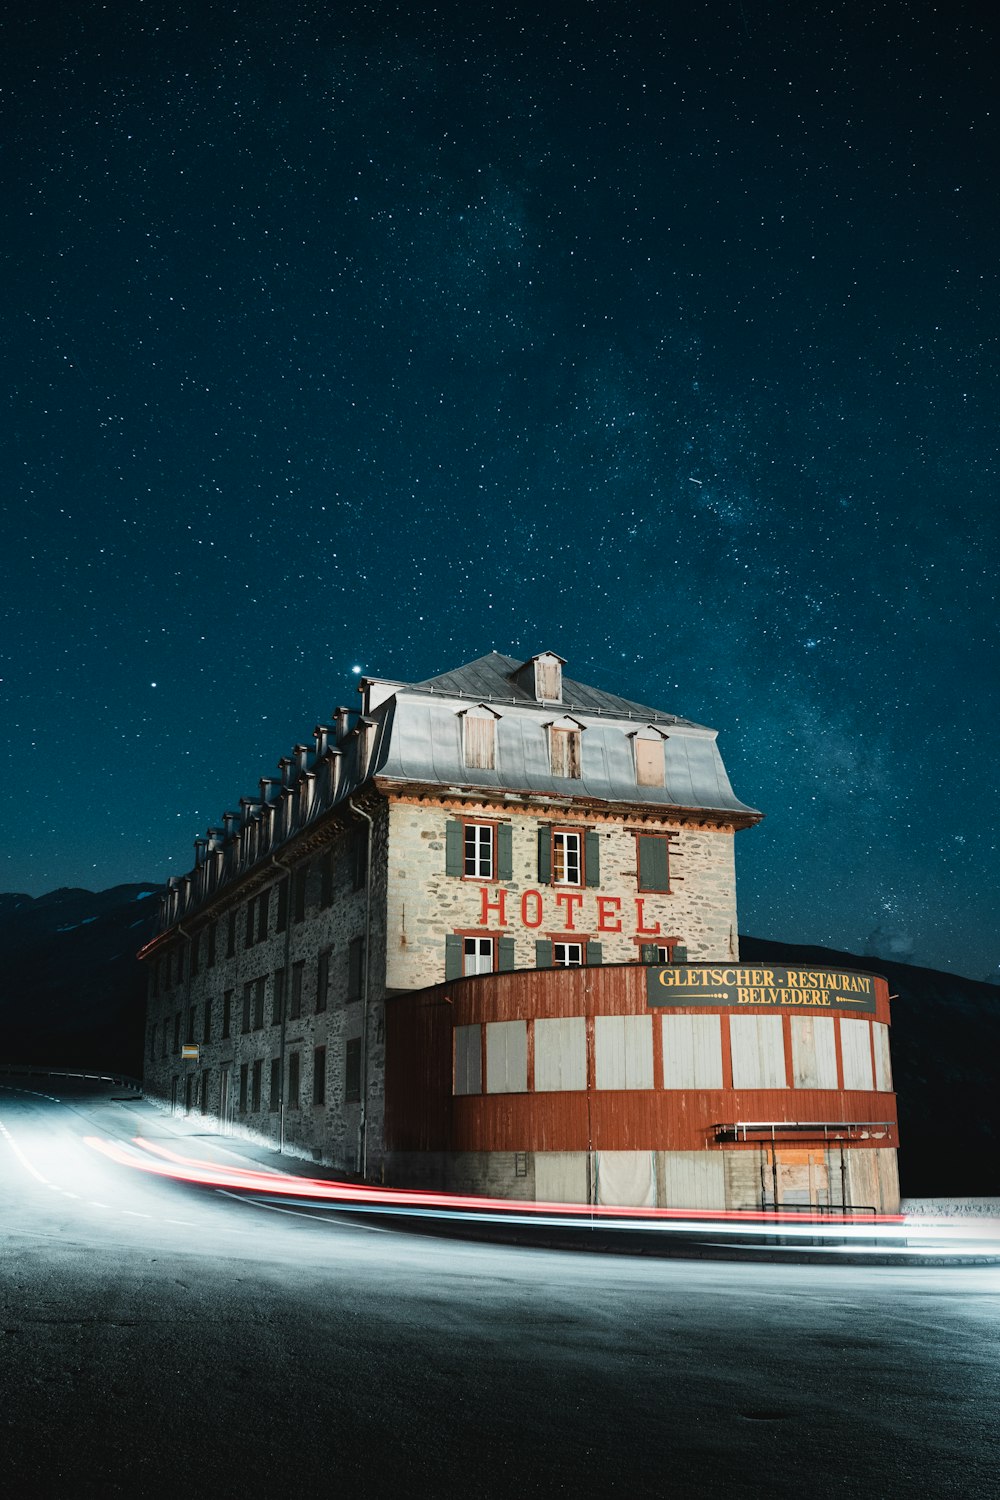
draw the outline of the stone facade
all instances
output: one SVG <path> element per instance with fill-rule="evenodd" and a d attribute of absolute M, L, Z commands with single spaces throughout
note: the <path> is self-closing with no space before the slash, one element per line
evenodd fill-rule
<path fill-rule="evenodd" d="M 560 659 L 545 652 L 524 664 L 494 656 L 419 685 L 366 681 L 361 715 L 341 710 L 279 764 L 280 778 L 262 779 L 259 792 L 196 843 L 196 867 L 169 884 L 158 934 L 142 954 L 149 968 L 145 1087 L 177 1108 L 219 1116 L 228 1128 L 375 1181 L 384 1170 L 386 997 L 431 986 L 462 973 L 563 964 L 609 964 L 737 958 L 733 833 L 760 817 L 735 799 L 715 749 L 713 732 L 563 679 Z M 479 1174 L 512 1196 L 532 1195 L 532 1181 L 493 1162 Z"/>

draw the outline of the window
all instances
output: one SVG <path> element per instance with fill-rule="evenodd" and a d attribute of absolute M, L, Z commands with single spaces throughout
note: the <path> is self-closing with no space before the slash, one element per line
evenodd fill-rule
<path fill-rule="evenodd" d="M 246 1113 L 248 1098 L 248 1078 L 249 1066 L 247 1063 L 243 1063 L 240 1068 L 239 1095 L 239 1109 L 240 1113 Z"/>
<path fill-rule="evenodd" d="M 293 964 L 291 992 L 289 1011 L 289 1019 L 298 1019 L 301 1015 L 303 980 L 304 974 L 304 960 Z"/>
<path fill-rule="evenodd" d="M 245 947 L 249 948 L 253 945 L 254 939 L 254 924 L 256 904 L 255 898 L 247 902 L 245 917 Z"/>
<path fill-rule="evenodd" d="M 486 1023 L 486 1093 L 518 1093 L 527 1091 L 527 1023 L 523 1020 Z"/>
<path fill-rule="evenodd" d="M 203 1036 L 203 1042 L 206 1044 L 211 1042 L 211 1036 L 212 1001 L 209 997 L 205 1002 Z"/>
<path fill-rule="evenodd" d="M 271 1060 L 269 1108 L 271 1112 L 277 1112 L 280 1107 L 280 1095 L 281 1065 L 280 1056 Z"/>
<path fill-rule="evenodd" d="M 326 1046 L 315 1047 L 314 1054 L 313 1087 L 313 1106 L 320 1106 L 325 1104 L 326 1083 Z"/>
<path fill-rule="evenodd" d="M 552 835 L 552 883 L 556 885 L 566 885 L 579 886 L 582 882 L 582 841 L 580 833 L 557 830 Z"/>
<path fill-rule="evenodd" d="M 254 983 L 254 1005 L 253 1026 L 256 1031 L 264 1027 L 264 1005 L 265 999 L 266 977 L 261 975 Z"/>
<path fill-rule="evenodd" d="M 209 1113 L 209 1092 L 210 1070 L 203 1070 L 201 1077 L 200 1104 L 200 1110 L 203 1115 Z"/>
<path fill-rule="evenodd" d="M 299 1089 L 300 1057 L 298 1052 L 290 1052 L 288 1060 L 288 1093 L 287 1102 L 289 1108 L 299 1108 Z"/>
<path fill-rule="evenodd" d="M 534 1021 L 534 1087 L 537 1092 L 565 1091 L 581 1091 L 587 1088 L 586 1021 L 584 1016 L 550 1019 L 538 1019 Z"/>
<path fill-rule="evenodd" d="M 467 976 L 494 972 L 494 940 L 488 937 L 466 937 L 463 941 L 463 974 Z"/>
<path fill-rule="evenodd" d="M 355 891 L 363 889 L 366 883 L 368 870 L 368 833 L 367 828 L 359 828 L 354 831 L 351 842 L 350 856 L 351 860 L 352 886 Z"/>
<path fill-rule="evenodd" d="M 216 960 L 217 924 L 213 923 L 207 928 L 207 950 L 206 967 L 211 968 L 215 966 Z"/>
<path fill-rule="evenodd" d="M 253 1063 L 252 1072 L 251 1099 L 251 1110 L 255 1113 L 260 1111 L 261 1105 L 262 1075 L 262 1060 L 258 1059 Z"/>
<path fill-rule="evenodd" d="M 361 1038 L 347 1040 L 345 1058 L 345 1102 L 360 1102 L 361 1096 Z"/>
<path fill-rule="evenodd" d="M 469 710 L 463 714 L 463 757 L 467 768 L 495 769 L 495 718 L 490 710 L 483 708 Z"/>
<path fill-rule="evenodd" d="M 327 1009 L 330 954 L 329 950 L 320 953 L 318 957 L 317 976 L 317 984 L 315 1008 L 317 1015 Z"/>
<path fill-rule="evenodd" d="M 565 943 L 553 942 L 553 967 L 574 967 L 583 965 L 583 945 L 579 943 Z"/>
<path fill-rule="evenodd" d="M 595 1021 L 595 1080 L 597 1089 L 651 1089 L 653 1084 L 652 1016 L 596 1016 Z"/>
<path fill-rule="evenodd" d="M 647 892 L 670 893 L 669 870 L 669 836 L 664 834 L 650 835 L 640 834 L 636 836 L 637 856 L 638 890 Z"/>
<path fill-rule="evenodd" d="M 258 901 L 257 927 L 256 940 L 260 942 L 266 939 L 268 934 L 268 919 L 270 896 L 270 891 L 268 890 L 260 894 Z"/>
<path fill-rule="evenodd" d="M 333 903 L 333 857 L 332 852 L 328 851 L 320 858 L 320 904 L 323 909 L 327 908 Z"/>
<path fill-rule="evenodd" d="M 272 1024 L 279 1025 L 283 1019 L 285 980 L 285 970 L 279 970 L 274 973 L 273 988 Z"/>
<path fill-rule="evenodd" d="M 306 893 L 308 870 L 308 866 L 301 866 L 293 874 L 293 922 L 298 923 L 304 922 L 306 911 Z"/>
<path fill-rule="evenodd" d="M 466 823 L 464 827 L 464 872 L 466 876 L 492 881 L 494 874 L 494 847 L 495 825 Z"/>
<path fill-rule="evenodd" d="M 247 1034 L 251 1028 L 252 985 L 249 981 L 244 984 L 243 991 L 242 1014 L 242 1033 Z"/>
<path fill-rule="evenodd" d="M 231 910 L 228 914 L 227 925 L 227 957 L 231 957 L 235 956 L 236 940 L 237 914 L 235 910 Z"/>
<path fill-rule="evenodd" d="M 637 784 L 641 786 L 663 787 L 665 783 L 665 764 L 664 741 L 659 734 L 651 731 L 648 739 L 637 735 L 634 740 Z"/>
<path fill-rule="evenodd" d="M 280 933 L 286 930 L 288 922 L 289 900 L 289 882 L 291 878 L 289 873 L 279 886 L 276 919 L 276 931 Z"/>
<path fill-rule="evenodd" d="M 471 879 L 508 881 L 512 879 L 512 826 L 508 823 L 489 823 L 449 820 L 446 825 L 446 873 Z"/>
<path fill-rule="evenodd" d="M 231 1033 L 231 1019 L 233 990 L 225 990 L 223 997 L 223 1005 L 222 1028 L 221 1035 L 223 1039 L 229 1038 Z"/>
<path fill-rule="evenodd" d="M 364 937 L 357 937 L 350 941 L 348 953 L 348 971 L 347 1000 L 351 1002 L 362 998 L 364 958 Z"/>
<path fill-rule="evenodd" d="M 579 779 L 581 775 L 581 730 L 571 729 L 551 727 L 550 732 L 551 770 L 553 776 L 565 778 Z"/>

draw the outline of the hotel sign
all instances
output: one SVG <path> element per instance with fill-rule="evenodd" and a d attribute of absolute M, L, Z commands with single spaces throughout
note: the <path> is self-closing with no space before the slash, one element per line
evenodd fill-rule
<path fill-rule="evenodd" d="M 853 971 L 754 966 L 674 965 L 647 967 L 647 1004 L 651 1007 L 729 1006 L 746 1010 L 800 1010 L 804 1008 L 870 1014 L 875 1012 L 875 976 Z"/>

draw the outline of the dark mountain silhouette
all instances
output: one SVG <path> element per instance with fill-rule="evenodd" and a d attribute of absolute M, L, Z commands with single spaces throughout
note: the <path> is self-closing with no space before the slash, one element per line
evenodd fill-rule
<path fill-rule="evenodd" d="M 741 958 L 756 961 L 766 958 L 795 967 L 848 967 L 885 975 L 892 999 L 890 1042 L 900 1128 L 899 1172 L 903 1197 L 1000 1197 L 1000 986 L 886 959 L 740 936 Z"/>
<path fill-rule="evenodd" d="M 64 888 L 38 898 L 20 894 L 0 894 L 0 1062 L 31 1063 L 119 1072 L 141 1077 L 146 983 L 135 954 L 152 935 L 157 915 L 159 886 L 151 883 L 144 885 L 123 885 L 101 892 Z"/>

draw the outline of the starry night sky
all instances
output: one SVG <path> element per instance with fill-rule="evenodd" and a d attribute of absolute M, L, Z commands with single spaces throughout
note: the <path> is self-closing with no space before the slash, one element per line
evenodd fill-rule
<path fill-rule="evenodd" d="M 716 727 L 736 793 L 768 816 L 737 840 L 741 930 L 784 941 L 815 942 L 998 978 L 995 748 L 1000 739 L 995 642 L 998 523 L 997 24 L 980 4 L 554 2 L 543 6 L 157 3 L 12 5 L 0 41 L 2 95 L 2 723 L 7 762 L 0 886 L 28 892 L 156 879 L 191 867 L 192 842 L 339 703 L 357 703 L 354 669 L 414 681 L 485 653 L 558 650 L 571 676 Z"/>

